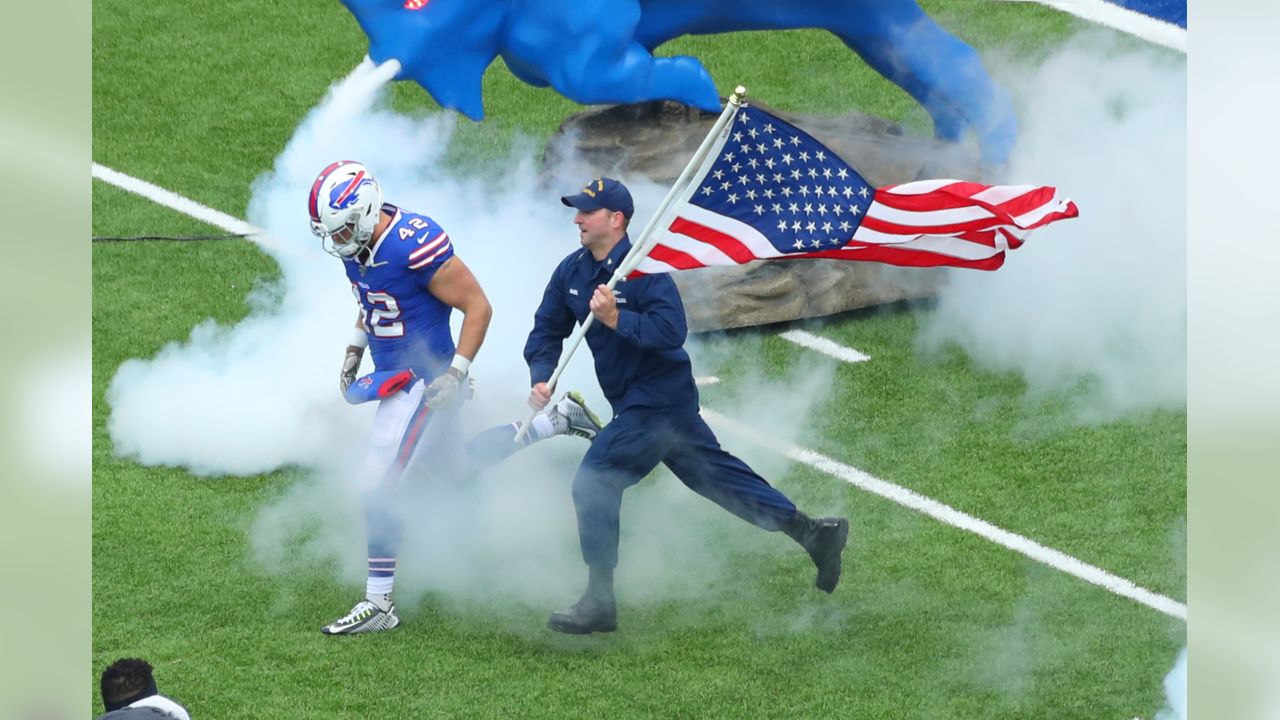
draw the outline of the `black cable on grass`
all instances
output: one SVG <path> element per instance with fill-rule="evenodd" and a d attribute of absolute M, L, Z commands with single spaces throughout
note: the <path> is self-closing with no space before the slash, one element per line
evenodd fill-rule
<path fill-rule="evenodd" d="M 256 233 L 245 233 L 242 234 L 204 235 L 182 236 L 150 235 L 136 236 L 92 236 L 92 242 L 124 242 L 165 240 L 174 241 L 192 241 L 223 240 L 247 238 L 256 235 Z"/>

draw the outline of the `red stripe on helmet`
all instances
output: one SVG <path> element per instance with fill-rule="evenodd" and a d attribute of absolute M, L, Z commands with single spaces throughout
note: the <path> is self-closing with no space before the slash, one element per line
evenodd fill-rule
<path fill-rule="evenodd" d="M 308 207 L 312 220 L 317 222 L 320 220 L 318 209 L 318 194 L 321 186 L 330 173 L 339 167 L 347 163 L 349 161 L 336 161 L 325 168 L 319 175 L 314 183 L 310 193 Z"/>

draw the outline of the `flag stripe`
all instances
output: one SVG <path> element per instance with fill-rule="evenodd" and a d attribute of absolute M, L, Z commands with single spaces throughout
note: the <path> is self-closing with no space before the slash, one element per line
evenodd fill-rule
<path fill-rule="evenodd" d="M 670 227 L 671 232 L 688 236 L 714 247 L 734 262 L 740 264 L 745 263 L 757 258 L 753 252 L 732 236 L 709 227 L 695 223 L 683 218 L 678 218 Z"/>
<path fill-rule="evenodd" d="M 1038 188 L 1030 188 L 1025 192 L 1009 198 L 987 199 L 997 193 L 991 192 L 979 193 L 973 197 L 975 201 L 997 209 L 1008 216 L 1015 217 L 1040 207 L 1054 205 L 1056 193 L 1053 188 L 1042 187 Z M 1002 190 L 1006 188 L 996 187 L 991 190 Z"/>
<path fill-rule="evenodd" d="M 937 254 L 952 258 L 968 261 L 984 259 L 1004 251 L 992 233 L 980 238 L 974 237 L 922 236 L 905 241 L 899 238 L 890 242 L 884 242 L 886 236 L 864 226 L 856 232 L 851 244 L 855 247 L 867 247 L 872 246 L 891 247 L 900 252 L 923 252 Z"/>
<path fill-rule="evenodd" d="M 963 181 L 951 179 L 934 179 L 930 180 L 919 180 L 885 187 L 878 190 L 878 192 L 890 192 L 896 195 L 908 195 L 929 194 L 943 187 L 959 184 L 964 185 Z"/>
<path fill-rule="evenodd" d="M 969 199 L 963 199 L 967 206 L 950 208 L 905 209 L 895 204 L 895 198 L 877 193 L 875 200 L 867 210 L 867 217 L 876 217 L 883 221 L 908 225 L 930 226 L 973 221 L 989 222 L 995 213 L 991 209 L 975 204 Z"/>
<path fill-rule="evenodd" d="M 902 211 L 942 210 L 972 207 L 973 203 L 969 196 L 961 193 L 946 193 L 938 191 L 934 193 L 902 193 L 892 186 L 876 190 L 875 197 L 876 201 Z"/>
<path fill-rule="evenodd" d="M 823 259 L 856 260 L 866 262 L 878 262 L 900 266 L 919 267 L 949 266 L 976 269 L 992 270 L 1000 267 L 1004 260 L 1004 252 L 993 254 L 985 257 L 965 258 L 939 253 L 902 248 L 898 246 L 882 246 L 869 245 L 858 247 L 848 246 L 838 249 L 784 255 L 776 259 L 784 260 L 799 259 Z"/>
<path fill-rule="evenodd" d="M 665 237 L 665 242 L 657 247 L 664 247 L 688 256 L 703 265 L 722 265 L 737 264 L 727 256 L 717 247 L 710 245 L 690 236 L 670 234 Z"/>
<path fill-rule="evenodd" d="M 1062 219 L 1078 217 L 1078 209 L 1074 202 L 1067 201 L 1062 209 L 1055 208 L 1050 206 L 1036 209 L 1015 218 L 1019 226 L 1028 230 L 1044 226 L 1049 223 Z"/>
<path fill-rule="evenodd" d="M 973 199 L 987 204 L 1000 206 L 1010 201 L 1022 198 L 1030 198 L 1037 204 L 1049 201 L 1053 194 L 1052 189 L 1032 186 L 1020 185 L 1016 186 L 995 186 L 985 187 L 980 191 L 972 194 Z"/>
<path fill-rule="evenodd" d="M 951 234 L 982 231 L 990 227 L 990 218 L 950 223 L 924 223 L 912 224 L 884 221 L 880 217 L 869 212 L 861 227 L 866 227 L 888 234 L 896 234 L 905 239 L 927 234 Z"/>
<path fill-rule="evenodd" d="M 665 264 L 673 270 L 684 270 L 700 268 L 706 265 L 688 254 L 663 245 L 658 245 L 650 252 L 648 258 Z"/>

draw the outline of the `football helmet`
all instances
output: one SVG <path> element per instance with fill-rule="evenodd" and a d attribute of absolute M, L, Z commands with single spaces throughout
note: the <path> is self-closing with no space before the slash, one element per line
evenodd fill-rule
<path fill-rule="evenodd" d="M 362 163 L 342 160 L 332 163 L 319 174 L 311 189 L 308 207 L 310 214 L 312 232 L 319 238 L 325 251 L 339 258 L 351 258 L 368 246 L 380 218 L 382 204 L 382 191 L 377 181 Z"/>

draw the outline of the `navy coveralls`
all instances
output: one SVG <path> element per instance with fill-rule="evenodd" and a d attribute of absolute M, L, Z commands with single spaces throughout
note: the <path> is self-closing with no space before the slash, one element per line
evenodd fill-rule
<path fill-rule="evenodd" d="M 621 281 L 614 289 L 620 311 L 616 331 L 595 321 L 585 336 L 593 354 L 598 381 L 613 410 L 613 419 L 594 440 L 574 477 L 573 494 L 584 561 L 591 567 L 614 568 L 617 563 L 620 507 L 623 490 L 639 482 L 662 461 L 686 486 L 749 522 L 768 530 L 780 530 L 796 513 L 795 505 L 739 459 L 723 450 L 701 416 L 689 356 L 682 347 L 688 332 L 684 309 L 674 281 L 665 273 Z M 561 354 L 563 341 L 590 314 L 589 301 L 597 285 L 606 284 L 631 247 L 626 235 L 603 261 L 596 261 L 589 251 L 581 248 L 564 259 L 555 270 L 546 289 L 524 352 L 533 384 L 548 381 Z"/>

